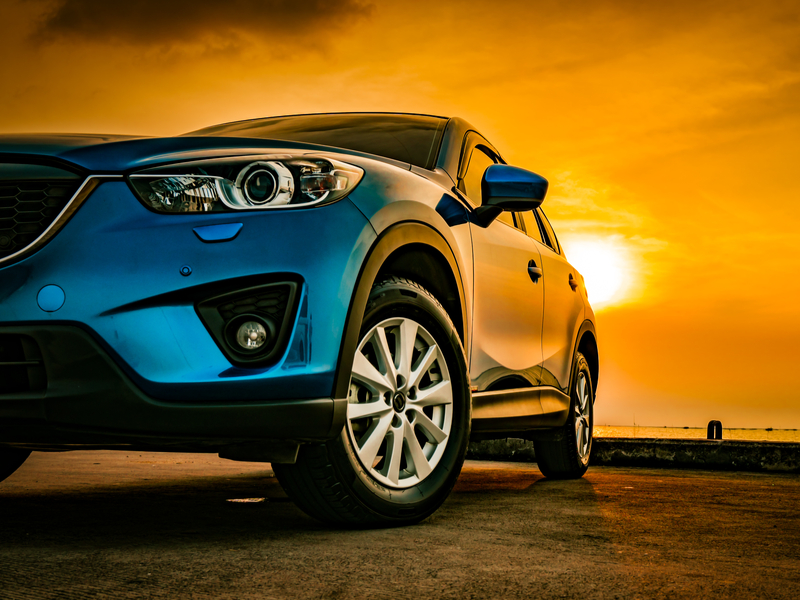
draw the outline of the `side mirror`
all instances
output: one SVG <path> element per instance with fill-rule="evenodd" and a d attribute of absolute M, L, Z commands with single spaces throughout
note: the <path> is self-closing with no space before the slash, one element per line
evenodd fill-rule
<path fill-rule="evenodd" d="M 530 171 L 516 167 L 500 164 L 496 164 L 488 167 L 483 176 L 481 184 L 483 205 L 475 211 L 484 227 L 489 225 L 503 210 L 512 211 L 520 211 L 533 210 L 542 204 L 548 189 L 548 180 Z"/>

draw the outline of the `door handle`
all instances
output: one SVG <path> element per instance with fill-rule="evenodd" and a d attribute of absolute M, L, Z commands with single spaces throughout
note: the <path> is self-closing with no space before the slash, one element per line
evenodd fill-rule
<path fill-rule="evenodd" d="M 574 291 L 578 288 L 578 281 L 574 278 L 572 274 L 569 274 L 569 284 L 573 292 Z"/>
<path fill-rule="evenodd" d="M 543 276 L 543 272 L 541 268 L 536 265 L 535 261 L 530 260 L 528 264 L 528 273 L 531 279 L 535 283 L 537 283 L 539 279 Z"/>

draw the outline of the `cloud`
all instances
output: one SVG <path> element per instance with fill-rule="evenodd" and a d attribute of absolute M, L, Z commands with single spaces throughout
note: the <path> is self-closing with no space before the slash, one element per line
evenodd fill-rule
<path fill-rule="evenodd" d="M 252 43 L 285 46 L 290 43 L 318 46 L 346 33 L 354 26 L 372 15 L 373 5 L 365 0 L 344 0 L 333 2 L 321 0 L 229 0 L 222 2 L 211 0 L 129 0 L 125 2 L 112 2 L 108 0 L 59 0 L 48 5 L 41 16 L 32 38 L 38 41 L 77 40 L 153 47 L 200 46 L 210 45 L 223 49 L 238 48 Z"/>
<path fill-rule="evenodd" d="M 576 180 L 571 172 L 563 172 L 554 174 L 551 183 L 551 190 L 545 203 L 545 211 L 552 210 L 548 217 L 554 222 L 558 222 L 560 227 L 571 232 L 588 232 L 594 230 L 609 230 L 624 229 L 635 231 L 642 227 L 644 221 L 640 207 L 631 207 L 614 197 L 618 195 L 625 196 L 624 191 L 605 189 L 599 185 L 588 185 Z"/>

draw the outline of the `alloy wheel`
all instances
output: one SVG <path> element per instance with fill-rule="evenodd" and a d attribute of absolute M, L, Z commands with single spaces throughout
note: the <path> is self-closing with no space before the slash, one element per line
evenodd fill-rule
<path fill-rule="evenodd" d="M 347 415 L 348 436 L 358 460 L 371 476 L 382 484 L 397 488 L 406 488 L 418 484 L 432 472 L 443 455 L 451 433 L 453 413 L 453 391 L 450 376 L 444 356 L 432 335 L 421 325 L 411 318 L 400 317 L 384 320 L 367 332 L 360 342 L 354 358 Z"/>
<path fill-rule="evenodd" d="M 591 399 L 590 388 L 585 373 L 581 371 L 578 375 L 576 386 L 577 400 L 574 407 L 575 417 L 575 429 L 578 454 L 580 459 L 584 464 L 588 461 L 591 444 Z"/>

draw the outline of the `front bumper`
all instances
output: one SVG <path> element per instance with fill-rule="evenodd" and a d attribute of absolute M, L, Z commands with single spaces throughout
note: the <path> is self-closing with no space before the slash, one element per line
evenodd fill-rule
<path fill-rule="evenodd" d="M 142 448 L 216 449 L 233 443 L 271 439 L 302 441 L 317 441 L 329 439 L 336 435 L 344 423 L 346 401 L 327 398 L 253 402 L 168 403 L 147 396 L 132 382 L 89 333 L 74 325 L 41 325 L 0 328 L 0 335 L 22 334 L 36 342 L 48 377 L 46 389 L 3 395 L 0 399 L 0 444 L 51 447 L 72 447 L 129 445 Z"/>
<path fill-rule="evenodd" d="M 60 232 L 46 246 L 20 262 L 0 269 L 0 333 L 15 332 L 36 338 L 43 352 L 48 388 L 20 395 L 0 392 L 0 440 L 29 426 L 41 430 L 102 435 L 169 438 L 280 439 L 325 439 L 333 436 L 344 421 L 337 422 L 340 401 L 332 400 L 334 380 L 347 315 L 357 275 L 376 234 L 367 220 L 347 199 L 323 207 L 303 210 L 160 216 L 142 206 L 122 180 L 101 184 Z M 195 305 L 216 290 L 287 278 L 299 282 L 297 305 L 285 351 L 275 362 L 260 368 L 240 368 L 230 362 L 198 315 Z M 239 235 L 227 242 L 208 243 L 195 234 L 193 228 L 223 223 L 242 223 Z M 46 313 L 36 301 L 40 290 L 47 285 L 59 285 L 66 297 L 61 309 Z M 192 267 L 190 276 L 181 273 L 184 265 Z"/>

